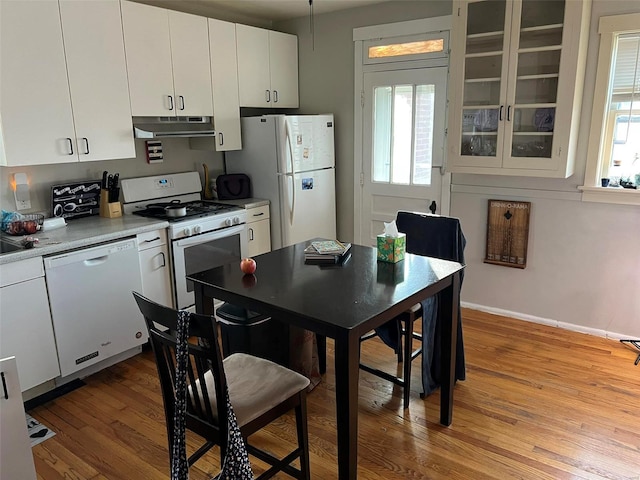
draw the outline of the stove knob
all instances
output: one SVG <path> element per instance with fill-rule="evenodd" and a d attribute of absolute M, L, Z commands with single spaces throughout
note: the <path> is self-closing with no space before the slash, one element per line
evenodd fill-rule
<path fill-rule="evenodd" d="M 199 225 L 197 225 L 193 227 L 193 230 L 194 234 L 198 234 L 202 233 L 202 227 Z"/>
<path fill-rule="evenodd" d="M 233 225 L 232 219 L 230 218 L 226 218 L 224 221 L 225 226 L 227 226 L 229 227 Z"/>
<path fill-rule="evenodd" d="M 233 224 L 235 225 L 240 224 L 240 219 L 237 215 L 236 217 L 233 217 Z"/>
<path fill-rule="evenodd" d="M 184 235 L 187 236 L 187 237 L 192 235 L 192 231 L 190 227 L 185 227 L 183 231 Z"/>

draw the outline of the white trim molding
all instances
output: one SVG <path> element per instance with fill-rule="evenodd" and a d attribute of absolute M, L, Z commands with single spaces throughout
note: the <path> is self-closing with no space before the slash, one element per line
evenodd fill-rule
<path fill-rule="evenodd" d="M 602 329 L 597 329 L 546 318 L 498 308 L 487 306 L 466 302 L 461 302 L 461 307 L 497 315 L 549 326 L 605 338 L 615 340 L 619 340 L 623 338 L 629 338 L 629 335 L 614 332 L 610 332 Z"/>
<path fill-rule="evenodd" d="M 578 187 L 582 192 L 582 201 L 618 204 L 640 205 L 640 190 L 601 187 L 599 178 L 602 170 L 602 148 L 603 130 L 606 120 L 611 67 L 616 36 L 621 33 L 640 30 L 640 13 L 600 17 L 598 32 L 601 36 L 600 40 L 593 101 L 586 167 L 585 172 L 584 186 Z"/>
<path fill-rule="evenodd" d="M 387 38 L 431 32 L 444 31 L 448 31 L 451 29 L 452 15 L 427 18 L 401 22 L 362 27 L 353 28 L 353 41 L 363 41 L 375 39 Z"/>
<path fill-rule="evenodd" d="M 354 54 L 354 186 L 354 241 L 360 241 L 360 223 L 362 216 L 362 148 L 363 128 L 362 121 L 364 77 L 364 71 L 400 70 L 404 68 L 434 67 L 445 66 L 449 64 L 448 54 L 440 58 L 402 62 L 393 62 L 392 66 L 384 64 L 363 65 L 364 42 L 378 39 L 398 37 L 404 37 L 434 32 L 450 31 L 452 22 L 452 16 L 448 15 L 370 26 L 353 28 Z M 450 173 L 441 176 L 443 192 L 449 192 L 451 177 Z M 441 206 L 443 214 L 449 214 L 449 204 L 445 208 Z M 448 193 L 441 198 L 449 200 L 450 194 Z M 446 148 L 445 150 L 445 165 L 446 163 Z"/>

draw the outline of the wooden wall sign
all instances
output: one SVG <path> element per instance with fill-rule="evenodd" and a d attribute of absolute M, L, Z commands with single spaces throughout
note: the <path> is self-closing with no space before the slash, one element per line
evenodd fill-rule
<path fill-rule="evenodd" d="M 531 202 L 525 202 L 502 200 L 489 200 L 488 209 L 486 256 L 484 262 L 494 264 L 525 269 L 526 266 L 529 223 L 531 206 Z"/>

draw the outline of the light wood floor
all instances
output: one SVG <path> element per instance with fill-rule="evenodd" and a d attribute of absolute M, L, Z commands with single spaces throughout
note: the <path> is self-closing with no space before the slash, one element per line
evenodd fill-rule
<path fill-rule="evenodd" d="M 640 366 L 633 366 L 637 353 L 619 342 L 468 310 L 463 313 L 468 380 L 456 384 L 453 423 L 448 429 L 438 424 L 439 393 L 420 400 L 419 362 L 415 362 L 411 406 L 403 412 L 400 390 L 361 370 L 359 429 L 359 479 L 615 479 L 640 479 Z M 87 385 L 29 412 L 58 434 L 33 449 L 39 480 L 74 479 L 148 480 L 170 478 L 163 411 L 152 354 L 147 352 L 86 379 Z M 329 370 L 322 383 L 308 396 L 308 410 L 312 479 L 336 479 L 336 461 L 333 345 L 329 340 Z M 294 423 L 290 417 L 277 422 L 253 441 L 279 454 L 295 442 Z M 217 448 L 191 468 L 191 479 L 208 479 L 220 470 Z M 363 346 L 363 356 L 395 370 L 393 353 L 374 339 Z M 190 438 L 190 449 L 197 443 Z M 256 464 L 256 474 L 263 468 Z"/>

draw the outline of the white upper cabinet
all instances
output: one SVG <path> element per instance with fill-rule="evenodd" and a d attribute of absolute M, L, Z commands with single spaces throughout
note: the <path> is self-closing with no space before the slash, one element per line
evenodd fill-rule
<path fill-rule="evenodd" d="M 126 57 L 131 98 L 131 107 L 133 116 L 209 116 L 213 114 L 207 18 L 127 1 L 122 1 L 122 11 Z"/>
<path fill-rule="evenodd" d="M 171 49 L 173 64 L 173 74 L 177 115 L 198 116 L 213 116 L 212 95 L 212 85 L 210 65 L 208 27 L 206 18 L 179 12 L 169 11 L 169 24 L 171 36 Z"/>
<path fill-rule="evenodd" d="M 294 108 L 299 107 L 298 90 L 298 49 L 297 36 L 244 25 L 236 24 L 240 107 L 251 107 Z"/>
<path fill-rule="evenodd" d="M 135 153 L 129 105 L 119 4 L 118 0 L 102 0 L 89 3 L 63 0 L 59 3 L 55 1 L 0 1 L 0 113 L 2 120 L 2 134 L 0 138 L 0 164 L 8 166 L 46 164 L 134 157 Z"/>
<path fill-rule="evenodd" d="M 118 0 L 104 0 L 88 2 L 79 2 L 75 0 L 60 0 L 62 26 L 78 152 L 80 162 L 135 157 L 135 147 L 133 135 L 120 9 Z"/>
<path fill-rule="evenodd" d="M 455 173 L 475 173 L 565 178 L 573 174 L 590 12 L 590 1 L 539 0 L 455 0 L 453 13 L 448 142 L 448 169 Z"/>
<path fill-rule="evenodd" d="M 221 151 L 238 150 L 242 148 L 241 137 L 236 46 L 236 29 L 235 24 L 209 18 L 210 59 L 211 63 L 211 72 L 213 88 L 213 98 L 215 141 L 216 150 Z"/>
<path fill-rule="evenodd" d="M 299 106 L 298 80 L 298 51 L 297 36 L 274 31 L 269 31 L 269 40 L 270 76 L 274 107 L 282 107 L 295 108 Z"/>

